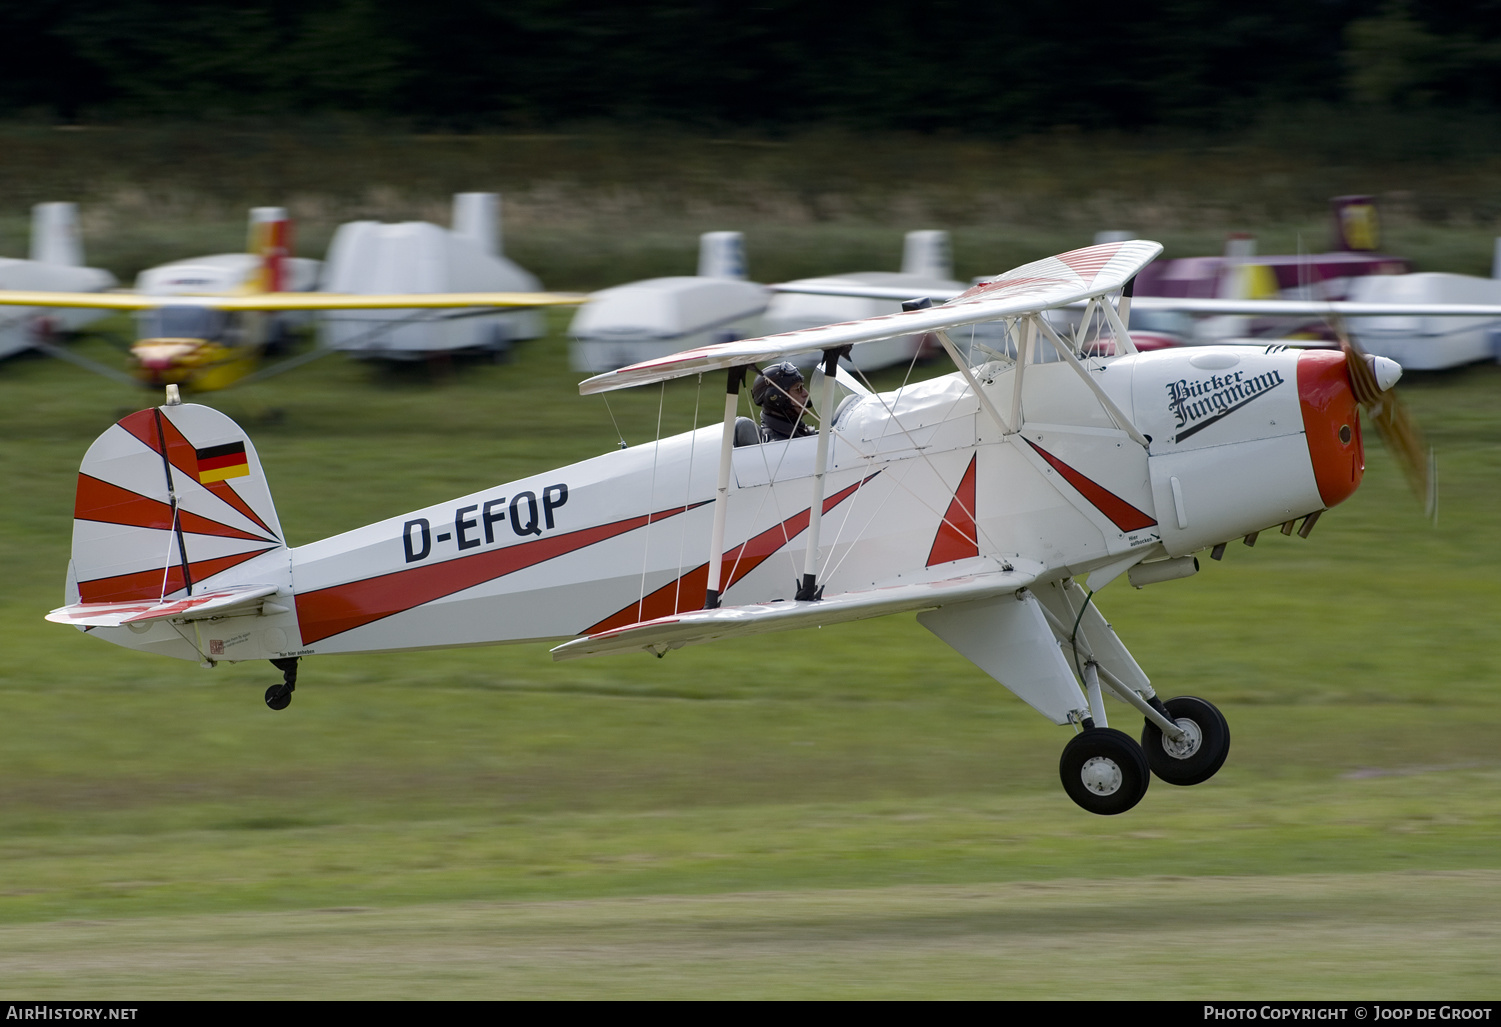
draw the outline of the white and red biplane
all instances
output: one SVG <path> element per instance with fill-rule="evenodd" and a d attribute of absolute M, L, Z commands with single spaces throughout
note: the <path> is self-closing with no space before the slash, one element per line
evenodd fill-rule
<path fill-rule="evenodd" d="M 1163 700 L 1091 600 L 1094 592 L 1124 573 L 1137 586 L 1193 573 L 1195 552 L 1303 519 L 1302 532 L 1359 486 L 1364 466 L 1358 406 L 1398 410 L 1389 390 L 1401 368 L 1356 352 L 1215 346 L 1090 358 L 1101 335 L 1128 340 L 1129 283 L 1161 246 L 1134 241 L 1099 245 L 1040 260 L 981 284 L 943 305 L 691 350 L 595 376 L 580 386 L 586 394 L 720 371 L 726 384 L 723 422 L 488 489 L 297 548 L 287 547 L 253 444 L 240 427 L 210 407 L 173 402 L 125 417 L 93 443 L 80 468 L 66 606 L 47 615 L 122 646 L 203 663 L 270 659 L 285 677 L 265 694 L 273 710 L 288 705 L 303 656 L 551 640 L 557 660 L 627 652 L 657 653 L 723 638 L 906 612 L 1050 720 L 1076 727 L 1060 763 L 1065 791 L 1092 813 L 1119 814 L 1142 799 L 1152 774 L 1182 786 L 1212 777 L 1228 754 L 1229 727 L 1214 705 L 1192 696 Z M 736 446 L 738 395 L 749 368 L 811 349 L 824 353 L 817 436 Z M 849 346 L 931 331 L 957 364 L 955 373 L 877 395 L 837 366 Z M 1108 725 L 1103 695 L 1123 700 L 1146 720 L 1140 742 Z M 1015 359 L 962 336 L 969 325 L 1003 321 Z M 1062 337 L 1042 313 L 1075 302 L 1086 304 L 1079 330 Z"/>

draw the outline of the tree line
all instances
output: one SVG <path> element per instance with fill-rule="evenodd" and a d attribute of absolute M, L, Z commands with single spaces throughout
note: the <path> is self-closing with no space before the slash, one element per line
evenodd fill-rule
<path fill-rule="evenodd" d="M 954 0 L 870 0 L 857 7 L 792 0 L 645 0 L 422 0 L 32 0 L 0 6 L 0 30 L 10 46 L 0 69 L 0 117 L 81 121 L 118 119 L 274 118 L 328 115 L 405 119 L 416 128 L 544 128 L 600 120 L 775 131 L 780 126 L 840 124 L 859 129 L 1020 134 L 1067 124 L 1085 129 L 1166 127 L 1210 130 L 1250 123 L 1269 110 L 1305 103 L 1496 112 L 1501 106 L 1501 0 L 1260 0 L 1252 5 L 1217 0 L 1153 0 L 1107 4 L 1027 0 L 987 4 Z"/>

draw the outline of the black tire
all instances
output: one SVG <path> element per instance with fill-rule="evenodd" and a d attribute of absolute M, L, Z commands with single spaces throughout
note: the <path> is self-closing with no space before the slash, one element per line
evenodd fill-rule
<path fill-rule="evenodd" d="M 1151 776 L 1147 760 L 1140 746 L 1126 733 L 1110 728 L 1094 728 L 1076 735 L 1065 748 L 1060 759 L 1060 775 L 1065 791 L 1076 804 L 1087 811 L 1100 815 L 1116 815 L 1133 808 L 1146 793 Z"/>
<path fill-rule="evenodd" d="M 292 690 L 286 684 L 278 684 L 268 687 L 265 693 L 265 703 L 271 709 L 277 711 L 286 709 L 290 704 L 292 697 Z"/>
<path fill-rule="evenodd" d="M 1180 786 L 1194 785 L 1210 779 L 1223 765 L 1229 752 L 1230 736 L 1228 724 L 1222 713 L 1208 701 L 1190 696 L 1180 696 L 1163 703 L 1171 718 L 1185 728 L 1193 737 L 1188 745 L 1171 742 L 1156 724 L 1146 720 L 1141 737 L 1141 745 L 1153 773 L 1167 783 Z"/>

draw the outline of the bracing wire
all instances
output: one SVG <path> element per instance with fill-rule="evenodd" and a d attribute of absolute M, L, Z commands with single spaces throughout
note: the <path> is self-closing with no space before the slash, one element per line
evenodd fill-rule
<path fill-rule="evenodd" d="M 701 372 L 697 377 L 694 411 L 690 436 L 690 447 L 683 505 L 685 513 L 692 502 L 693 469 L 703 377 Z M 673 608 L 674 613 L 681 611 L 681 591 L 683 580 L 683 555 L 688 533 L 686 528 L 680 532 L 680 540 Z M 710 560 L 719 559 L 719 555 L 711 553 Z"/>
<path fill-rule="evenodd" d="M 619 440 L 620 449 L 627 449 L 628 445 L 619 426 L 608 400 L 608 393 L 606 392 L 600 394 L 603 399 Z"/>
<path fill-rule="evenodd" d="M 643 557 L 637 608 L 637 620 L 643 620 L 645 588 L 649 555 L 649 548 L 652 519 L 652 509 L 655 505 L 655 487 L 661 439 L 661 426 L 665 397 L 666 383 L 664 379 L 659 390 L 659 407 L 656 430 L 656 435 L 653 445 L 653 455 L 652 472 L 648 503 L 648 509 L 643 542 Z"/>

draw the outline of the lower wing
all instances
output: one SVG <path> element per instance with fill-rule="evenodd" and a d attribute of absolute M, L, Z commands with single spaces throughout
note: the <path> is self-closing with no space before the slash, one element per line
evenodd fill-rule
<path fill-rule="evenodd" d="M 826 625 L 898 613 L 926 610 L 1013 592 L 1034 582 L 1044 567 L 1031 561 L 1013 560 L 1009 568 L 932 581 L 851 591 L 813 601 L 782 601 L 695 611 L 663 617 L 575 639 L 552 649 L 555 661 L 636 651 L 659 653 L 733 637 L 806 627 Z"/>

